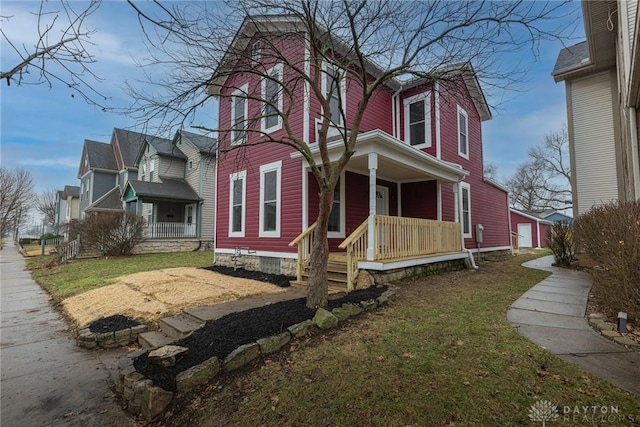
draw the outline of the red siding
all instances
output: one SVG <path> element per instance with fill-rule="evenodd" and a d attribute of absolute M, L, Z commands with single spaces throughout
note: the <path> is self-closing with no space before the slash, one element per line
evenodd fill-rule
<path fill-rule="evenodd" d="M 436 181 L 425 181 L 427 182 L 406 183 L 402 185 L 402 216 L 416 218 L 437 219 L 437 185 Z"/>
<path fill-rule="evenodd" d="M 530 224 L 532 233 L 532 247 L 541 247 L 543 248 L 548 246 L 547 238 L 550 227 L 548 224 L 540 223 L 536 220 L 525 216 L 513 211 L 510 211 L 510 219 L 513 232 L 518 232 L 518 224 Z M 538 230 L 540 234 L 538 237 Z"/>

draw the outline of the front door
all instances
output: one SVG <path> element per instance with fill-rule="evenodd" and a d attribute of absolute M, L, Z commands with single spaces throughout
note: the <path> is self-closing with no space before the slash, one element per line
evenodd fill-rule
<path fill-rule="evenodd" d="M 388 188 L 384 186 L 376 186 L 376 214 L 388 216 L 389 214 L 389 201 Z"/>
<path fill-rule="evenodd" d="M 532 229 L 531 224 L 527 223 L 519 223 L 518 226 L 518 247 L 526 247 L 530 248 L 533 246 L 532 239 Z"/>

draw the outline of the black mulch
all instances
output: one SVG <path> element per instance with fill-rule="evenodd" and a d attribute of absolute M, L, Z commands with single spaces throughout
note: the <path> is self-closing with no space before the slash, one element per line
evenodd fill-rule
<path fill-rule="evenodd" d="M 122 330 L 139 325 L 138 322 L 125 316 L 121 315 L 112 315 L 112 316 L 101 318 L 94 321 L 89 325 L 90 332 L 97 333 L 112 332 Z"/>
<path fill-rule="evenodd" d="M 272 336 L 284 332 L 290 326 L 312 318 L 316 312 L 306 307 L 306 302 L 303 298 L 271 304 L 265 306 L 231 314 L 207 323 L 188 337 L 178 341 L 173 344 L 189 348 L 188 352 L 171 367 L 165 368 L 148 362 L 148 351 L 134 360 L 134 366 L 137 371 L 143 374 L 157 385 L 166 390 L 175 391 L 176 387 L 175 378 L 177 374 L 214 356 L 222 360 L 230 353 L 240 346 L 254 342 L 261 338 Z M 345 303 L 355 303 L 377 298 L 386 290 L 387 286 L 382 286 L 353 291 L 340 298 L 329 300 L 329 308 L 333 309 Z"/>
<path fill-rule="evenodd" d="M 290 287 L 290 282 L 296 278 L 284 275 L 269 274 L 257 271 L 246 270 L 242 268 L 234 269 L 233 267 L 219 266 L 210 266 L 201 268 L 235 277 L 250 279 L 270 283 L 280 287 Z"/>

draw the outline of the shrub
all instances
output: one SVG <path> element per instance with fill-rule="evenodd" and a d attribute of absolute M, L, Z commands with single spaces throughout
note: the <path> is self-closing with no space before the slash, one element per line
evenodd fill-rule
<path fill-rule="evenodd" d="M 549 230 L 547 238 L 549 247 L 554 255 L 555 264 L 560 266 L 569 267 L 575 258 L 575 246 L 573 228 L 571 224 L 563 221 L 553 223 Z"/>
<path fill-rule="evenodd" d="M 127 212 L 122 213 L 94 213 L 74 224 L 73 229 L 73 234 L 79 234 L 81 237 L 80 241 L 83 250 L 98 251 L 102 254 L 112 256 L 127 255 L 131 255 L 133 250 L 142 240 L 142 234 L 144 223 L 143 218 L 134 214 Z"/>
<path fill-rule="evenodd" d="M 626 311 L 631 318 L 640 320 L 640 201 L 611 203 L 596 207 L 589 212 L 580 216 L 576 222 L 576 231 L 579 247 L 587 253 L 598 265 L 593 271 L 594 277 L 594 285 L 601 296 L 609 311 L 613 313 L 622 310 Z"/>

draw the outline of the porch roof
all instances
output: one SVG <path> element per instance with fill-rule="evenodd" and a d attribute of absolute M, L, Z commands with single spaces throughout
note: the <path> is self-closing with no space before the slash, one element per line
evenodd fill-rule
<path fill-rule="evenodd" d="M 117 212 L 123 210 L 120 191 L 118 186 L 116 186 L 95 201 L 86 208 L 84 212 Z"/>
<path fill-rule="evenodd" d="M 127 187 L 124 193 L 128 201 L 135 198 L 139 198 L 168 200 L 190 202 L 194 202 L 202 200 L 186 181 L 177 179 L 161 178 L 163 183 L 132 180 L 128 182 Z M 129 188 L 133 191 L 133 197 L 130 197 Z"/>
<path fill-rule="evenodd" d="M 369 175 L 368 153 L 378 153 L 377 176 L 382 179 L 398 182 L 411 182 L 436 179 L 447 182 L 455 183 L 463 179 L 470 174 L 460 166 L 437 158 L 405 143 L 380 130 L 375 130 L 360 134 L 357 139 L 356 149 L 347 166 L 348 170 L 365 175 Z M 342 153 L 344 148 L 343 139 L 327 143 L 330 161 L 337 161 Z M 312 154 L 317 162 L 321 161 L 318 145 L 314 144 L 311 149 Z M 301 159 L 304 157 L 298 152 L 293 152 L 290 157 L 294 159 Z"/>

